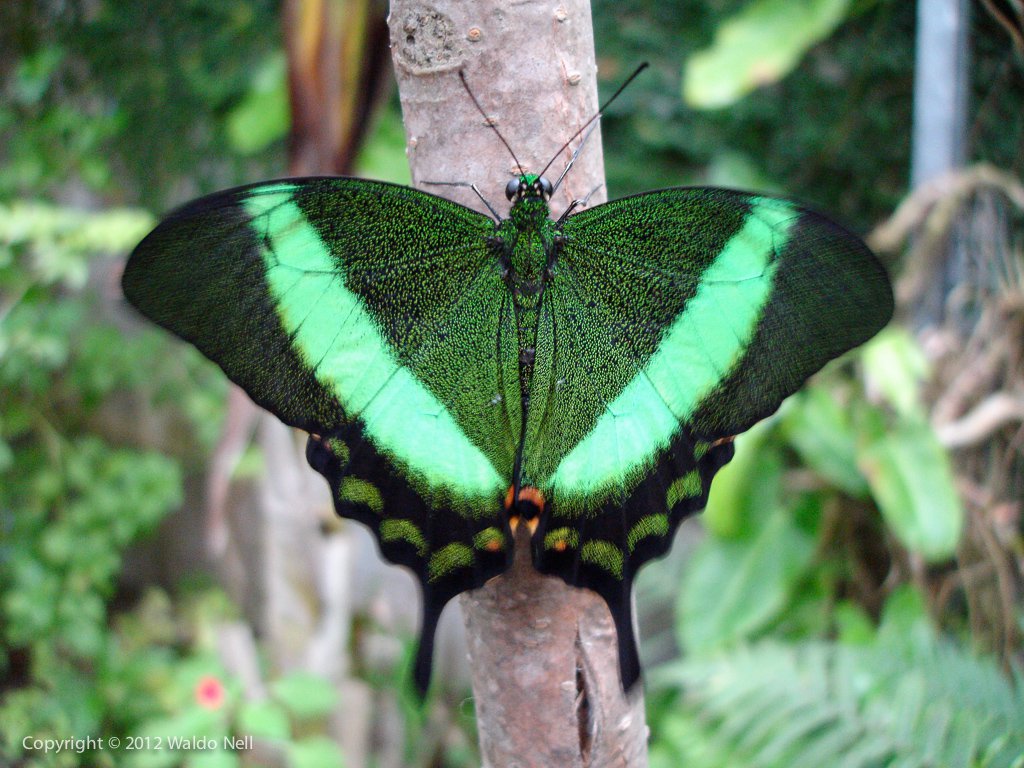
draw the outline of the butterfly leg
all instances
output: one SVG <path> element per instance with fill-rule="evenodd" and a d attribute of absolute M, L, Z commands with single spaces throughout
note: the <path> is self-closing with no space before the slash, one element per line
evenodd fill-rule
<path fill-rule="evenodd" d="M 500 221 L 502 217 L 490 203 L 482 194 L 475 183 L 465 182 L 450 182 L 428 181 L 423 181 L 422 184 L 434 186 L 446 186 L 466 188 L 470 188 L 488 209 L 496 220 Z"/>

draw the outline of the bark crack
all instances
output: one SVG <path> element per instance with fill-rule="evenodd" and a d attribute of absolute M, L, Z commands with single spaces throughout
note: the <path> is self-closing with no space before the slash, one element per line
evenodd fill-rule
<path fill-rule="evenodd" d="M 579 630 L 577 629 L 575 641 L 575 671 L 576 693 L 575 707 L 577 722 L 580 763 L 583 768 L 590 766 L 590 760 L 593 734 L 593 724 L 585 661 Z"/>

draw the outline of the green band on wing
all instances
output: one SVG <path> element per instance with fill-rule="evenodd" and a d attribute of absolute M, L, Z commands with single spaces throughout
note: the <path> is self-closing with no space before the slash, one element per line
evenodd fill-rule
<path fill-rule="evenodd" d="M 451 543 L 432 554 L 428 562 L 428 581 L 433 582 L 459 568 L 467 568 L 472 566 L 475 558 L 472 548 L 460 543 Z"/>
<path fill-rule="evenodd" d="M 350 459 L 350 453 L 347 444 L 342 440 L 338 438 L 331 438 L 323 441 L 323 445 L 331 452 L 341 465 L 346 465 Z"/>
<path fill-rule="evenodd" d="M 404 541 L 415 546 L 418 555 L 425 556 L 428 549 L 428 545 L 421 531 L 413 522 L 403 519 L 389 519 L 382 521 L 380 528 L 380 538 L 382 542 Z"/>
<path fill-rule="evenodd" d="M 637 543 L 641 540 L 650 536 L 663 536 L 667 535 L 669 528 L 669 520 L 667 515 L 663 513 L 643 516 L 630 530 L 627 536 L 627 545 L 631 553 L 634 550 Z"/>
<path fill-rule="evenodd" d="M 673 508 L 675 505 L 684 499 L 700 497 L 703 490 L 700 476 L 697 470 L 691 470 L 681 477 L 672 482 L 666 494 L 666 502 L 669 509 Z"/>
<path fill-rule="evenodd" d="M 359 297 L 346 287 L 342 270 L 292 199 L 293 188 L 285 183 L 279 187 L 262 189 L 245 201 L 246 211 L 256 220 L 265 222 L 265 231 L 257 233 L 270 245 L 263 250 L 267 281 L 274 296 L 281 323 L 320 382 L 334 392 L 348 415 L 359 417 L 373 443 L 407 469 L 411 480 L 425 482 L 427 495 L 451 491 L 466 500 L 498 498 L 506 485 L 485 455 L 468 440 L 445 407 L 409 370 L 398 363 Z"/>
<path fill-rule="evenodd" d="M 544 538 L 544 548 L 549 550 L 562 548 L 560 547 L 575 549 L 579 547 L 579 533 L 574 529 L 566 527 L 562 527 L 552 530 L 547 533 Z"/>
<path fill-rule="evenodd" d="M 547 484 L 558 498 L 563 513 L 578 514 L 597 507 L 606 496 L 639 480 L 701 403 L 742 359 L 743 353 L 754 334 L 772 289 L 776 265 L 775 255 L 784 249 L 790 227 L 800 213 L 782 200 L 760 199 L 753 203 L 744 223 L 702 275 L 696 292 L 662 338 L 658 348 L 638 374 L 610 404 L 586 437 L 562 460 Z"/>
<path fill-rule="evenodd" d="M 475 549 L 484 550 L 492 550 L 504 547 L 505 537 L 501 530 L 493 526 L 484 529 L 475 534 L 473 538 L 473 545 Z"/>
<path fill-rule="evenodd" d="M 379 516 L 383 510 L 383 501 L 379 490 L 371 482 L 349 476 L 342 479 L 338 488 L 338 496 L 341 500 L 351 503 L 364 505 Z"/>
<path fill-rule="evenodd" d="M 580 555 L 583 561 L 597 565 L 620 579 L 622 578 L 623 566 L 623 554 L 620 549 L 610 542 L 601 540 L 592 540 L 583 544 Z"/>

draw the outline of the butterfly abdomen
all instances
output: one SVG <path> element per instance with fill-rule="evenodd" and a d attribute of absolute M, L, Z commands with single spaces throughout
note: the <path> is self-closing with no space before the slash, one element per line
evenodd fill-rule
<path fill-rule="evenodd" d="M 546 501 L 544 493 L 534 486 L 524 485 L 517 492 L 514 485 L 509 487 L 504 504 L 504 508 L 508 521 L 510 530 L 515 533 L 520 523 L 526 524 L 532 536 L 536 532 L 545 511 Z"/>

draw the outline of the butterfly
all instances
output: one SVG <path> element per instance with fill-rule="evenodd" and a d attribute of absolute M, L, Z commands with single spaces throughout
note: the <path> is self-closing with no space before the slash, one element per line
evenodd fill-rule
<path fill-rule="evenodd" d="M 488 216 L 433 194 L 389 183 L 346 177 L 292 178 L 254 184 L 203 197 L 170 214 L 133 250 L 123 275 L 123 294 L 147 317 L 196 346 L 265 409 L 308 434 L 307 460 L 329 483 L 337 513 L 369 526 L 385 559 L 409 567 L 421 586 L 424 606 L 413 678 L 421 694 L 429 685 L 434 631 L 443 606 L 460 592 L 479 587 L 511 566 L 515 531 L 527 526 L 535 569 L 602 595 L 616 623 L 622 688 L 629 689 L 641 675 L 631 613 L 631 585 L 641 565 L 666 553 L 680 521 L 705 507 L 713 476 L 733 455 L 732 438 L 767 416 L 827 362 L 869 339 L 890 320 L 894 302 L 887 273 L 858 236 L 789 199 L 716 188 L 682 187 L 643 193 L 550 218 L 549 201 L 555 187 L 543 174 L 522 173 L 508 181 L 509 215 Z"/>

